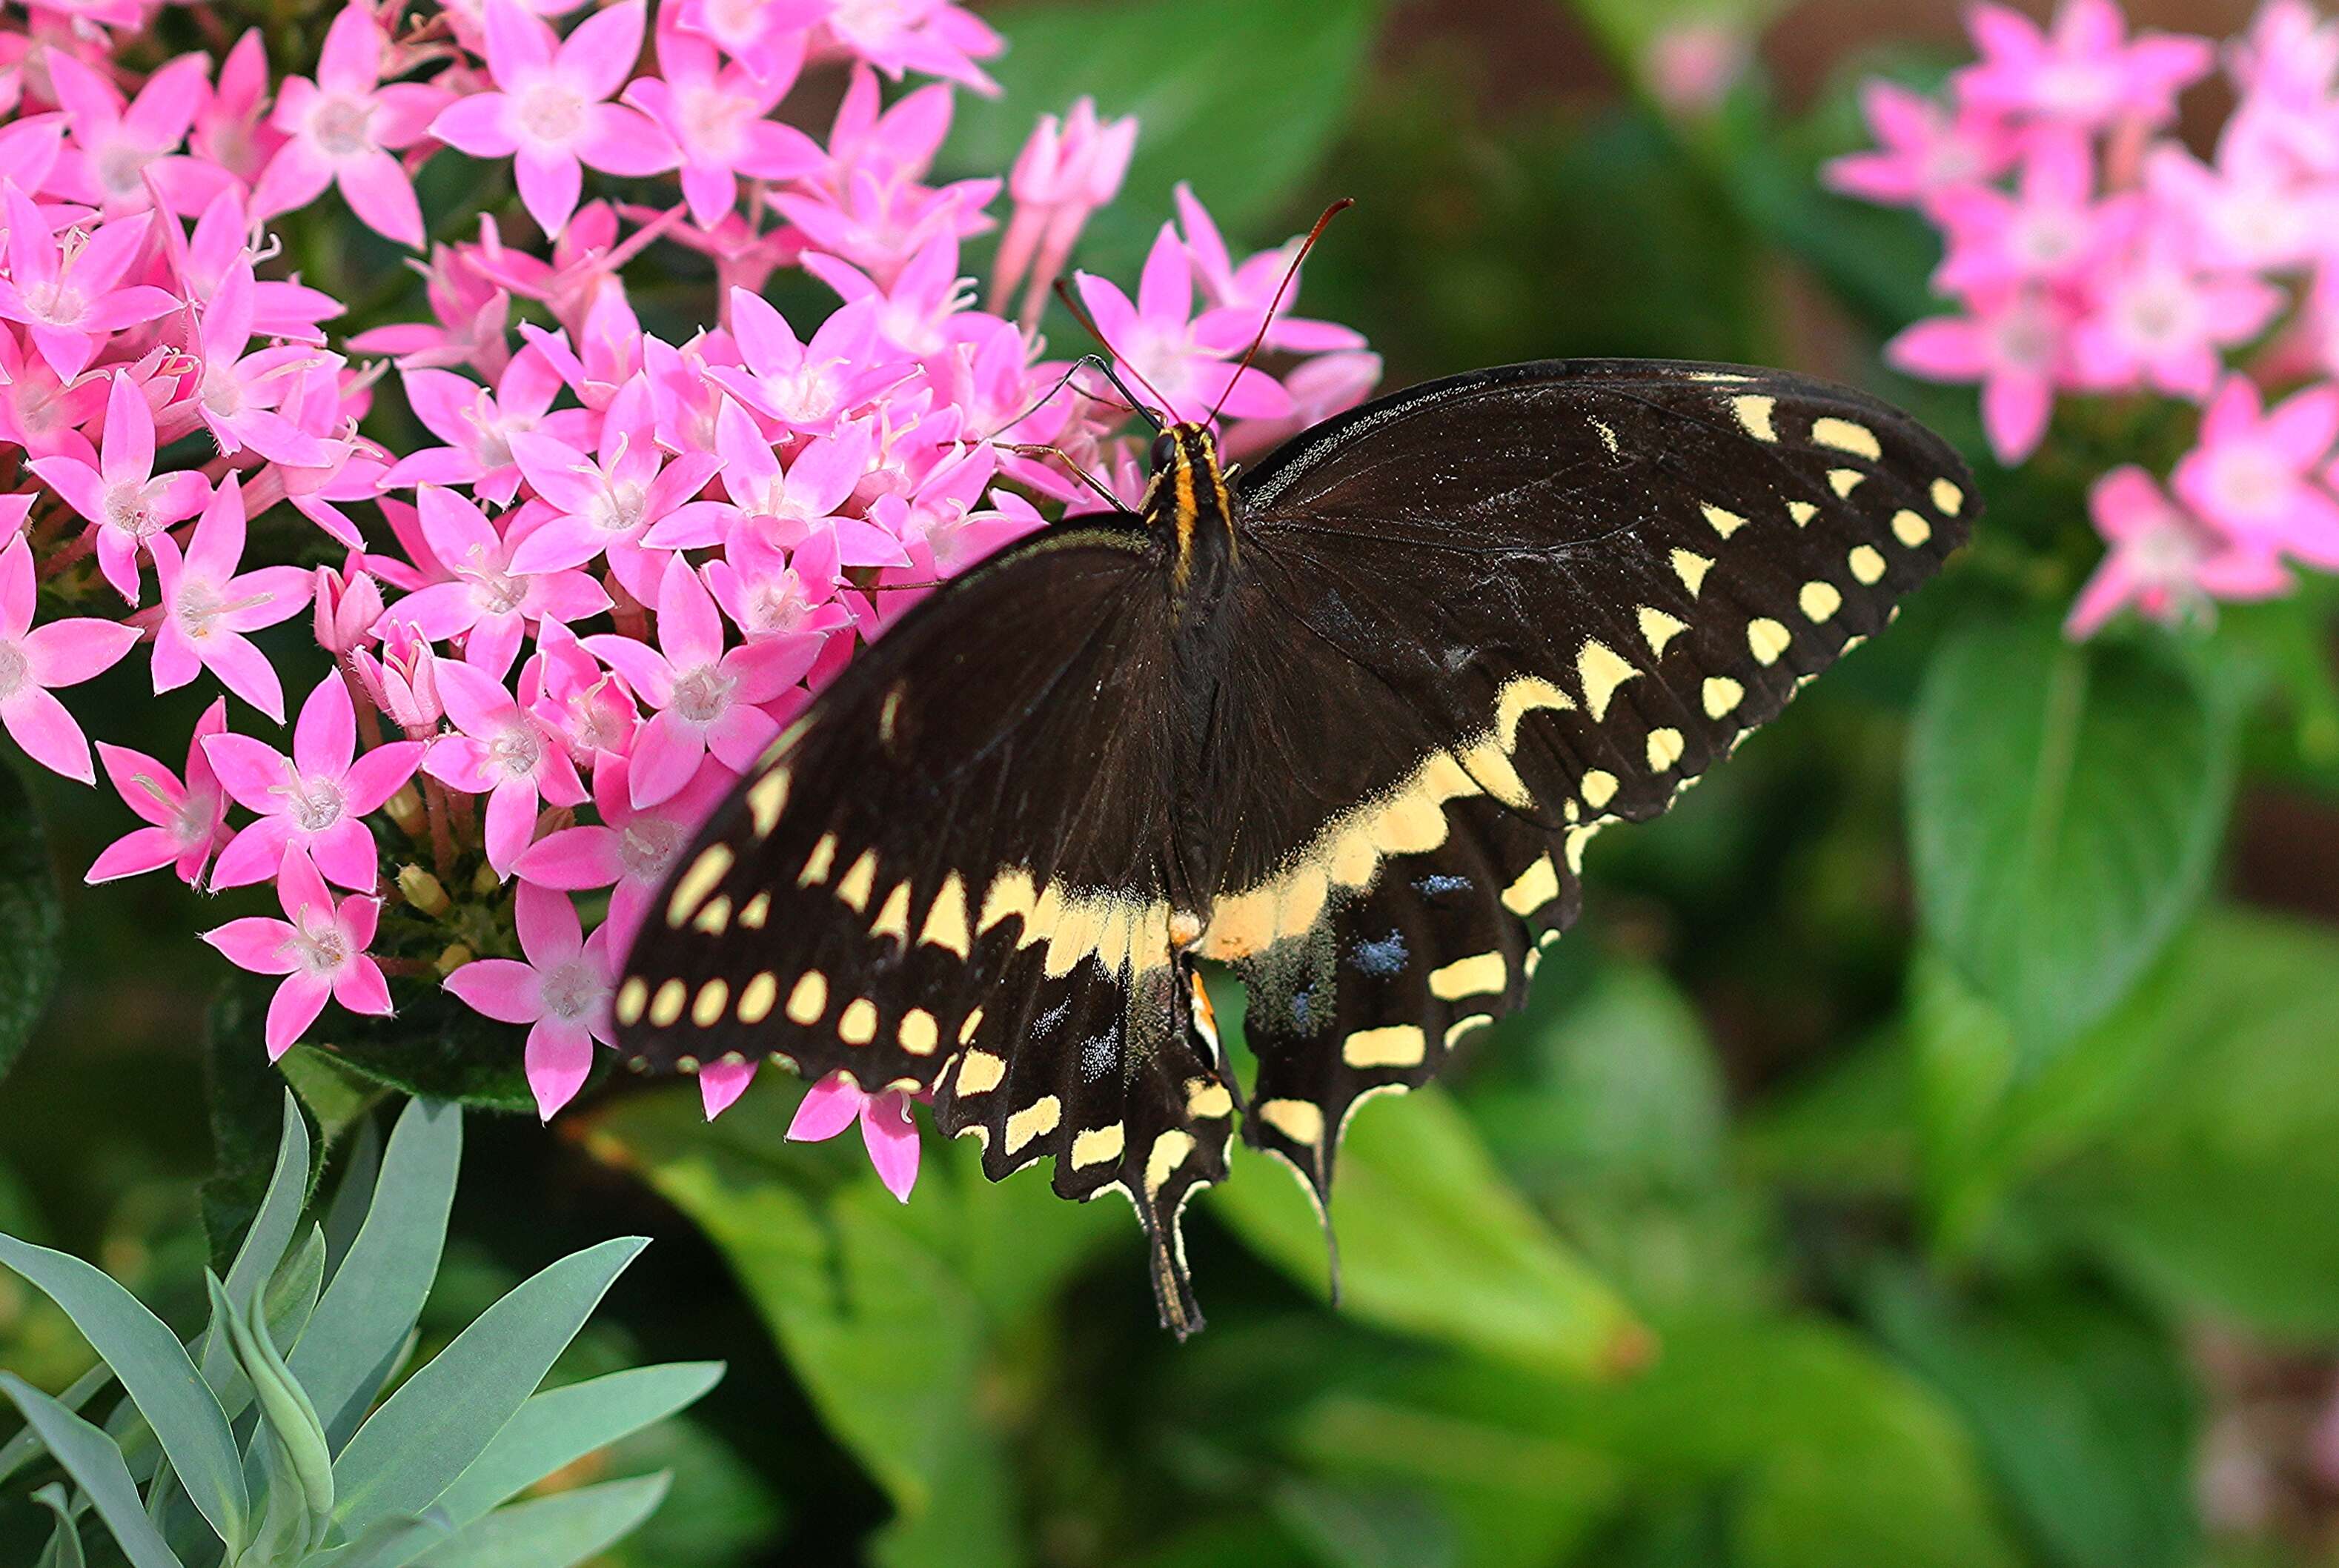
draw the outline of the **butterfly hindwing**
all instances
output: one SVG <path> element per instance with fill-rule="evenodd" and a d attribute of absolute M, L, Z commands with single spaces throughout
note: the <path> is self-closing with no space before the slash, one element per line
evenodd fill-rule
<path fill-rule="evenodd" d="M 1215 807 L 1228 826 L 1207 952 L 1240 961 L 1260 1070 L 1248 1137 L 1292 1159 L 1322 1193 L 1343 1117 L 1363 1093 L 1422 1082 L 1476 1019 L 1519 1004 L 1534 936 L 1574 920 L 1584 846 L 1607 822 L 1650 818 L 1856 640 L 1872 633 L 1966 535 L 1971 514 L 1964 465 L 1931 434 L 1876 400 L 1794 377 L 1719 367 L 1550 363 L 1506 368 L 1382 399 L 1296 439 L 1244 482 L 1243 585 L 1254 600 L 1226 683 L 1222 730 L 1242 735 L 1253 756 L 1214 758 Z"/>

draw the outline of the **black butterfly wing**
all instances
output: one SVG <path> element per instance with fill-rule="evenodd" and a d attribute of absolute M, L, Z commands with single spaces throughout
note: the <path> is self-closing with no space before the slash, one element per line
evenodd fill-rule
<path fill-rule="evenodd" d="M 1155 1242 L 1158 1276 L 1176 1251 L 1175 1211 L 1191 1186 L 1219 1175 L 1229 1124 L 1216 1060 L 1196 1054 L 1170 952 L 1165 868 L 1171 854 L 1170 615 L 1156 543 L 1132 522 L 1126 528 L 1051 530 L 1012 547 L 920 604 L 825 689 L 679 856 L 629 955 L 615 1004 L 620 1051 L 646 1069 L 695 1071 L 712 1062 L 779 1059 L 811 1080 L 843 1071 L 864 1088 L 930 1091 L 940 1127 L 982 1139 L 992 1178 L 1052 1155 L 1057 1191 L 1083 1198 L 1117 1185 L 1129 1192 Z"/>
<path fill-rule="evenodd" d="M 1228 828 L 1205 953 L 1236 961 L 1251 998 L 1246 1030 L 1259 1063 L 1245 1137 L 1295 1162 L 1324 1195 L 1343 1119 L 1364 1095 L 1423 1081 L 1471 1027 L 1521 1002 L 1537 949 L 1575 917 L 1583 847 L 1605 822 L 1650 818 L 1855 641 L 1874 632 L 1966 536 L 1974 508 L 1966 468 L 1948 446 L 1898 411 L 1862 395 L 1775 371 L 1630 362 L 1547 362 L 1505 368 L 1400 392 L 1302 435 L 1243 480 L 1242 626 L 1221 695 L 1224 734 L 1246 739 L 1214 752 L 1207 794 Z"/>

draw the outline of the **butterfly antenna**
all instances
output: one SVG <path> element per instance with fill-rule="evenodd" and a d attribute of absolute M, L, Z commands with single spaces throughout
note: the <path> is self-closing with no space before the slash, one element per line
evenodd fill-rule
<path fill-rule="evenodd" d="M 1262 349 L 1265 338 L 1295 281 L 1301 264 L 1336 216 L 1355 204 L 1354 198 L 1340 198 L 1324 211 L 1299 246 L 1268 307 L 1258 331 L 1223 390 L 1217 404 L 1211 409 L 1207 422 L 1216 423 L 1221 409 L 1243 373 L 1248 370 Z"/>
<path fill-rule="evenodd" d="M 1092 319 L 1073 296 L 1066 279 L 1058 278 L 1053 291 L 1081 326 L 1117 361 L 1120 358 Z M 1163 414 L 1143 405 L 1120 380 L 1110 362 L 1093 359 L 1085 362 L 1093 363 L 1131 406 L 1158 433 L 1165 428 Z M 1132 363 L 1128 368 L 1139 385 L 1153 397 L 1163 413 L 1170 409 L 1170 400 L 1162 396 Z"/>

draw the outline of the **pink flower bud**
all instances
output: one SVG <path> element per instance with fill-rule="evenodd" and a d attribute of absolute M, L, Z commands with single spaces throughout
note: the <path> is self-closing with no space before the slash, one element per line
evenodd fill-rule
<path fill-rule="evenodd" d="M 352 551 L 340 573 L 322 565 L 316 568 L 316 589 L 313 608 L 315 636 L 320 646 L 337 657 L 345 657 L 373 640 L 370 627 L 383 615 L 384 606 L 379 585 L 366 569 L 362 554 Z"/>
<path fill-rule="evenodd" d="M 362 648 L 352 649 L 350 656 L 369 698 L 411 738 L 421 739 L 435 735 L 445 714 L 439 692 L 435 656 L 429 644 L 412 622 L 390 622 L 379 658 Z"/>

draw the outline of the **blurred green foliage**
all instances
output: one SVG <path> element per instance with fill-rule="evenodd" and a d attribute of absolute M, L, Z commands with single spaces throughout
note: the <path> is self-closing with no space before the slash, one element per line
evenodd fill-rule
<path fill-rule="evenodd" d="M 1539 354 L 1630 353 L 1794 362 L 1873 384 L 1973 454 L 1990 512 L 1959 565 L 1660 823 L 1599 842 L 1584 922 L 1544 966 L 1532 1007 L 1480 1040 L 1444 1091 L 1369 1106 L 1351 1128 L 1335 1204 L 1347 1295 L 1327 1306 L 1318 1220 L 1286 1171 L 1249 1157 L 1188 1217 L 1209 1331 L 1180 1348 L 1153 1328 L 1135 1228 L 1116 1205 L 1062 1205 L 1036 1172 L 992 1187 L 963 1148 L 934 1146 L 913 1203 L 894 1205 L 854 1148 L 785 1143 L 794 1090 L 767 1079 L 711 1129 L 688 1088 L 614 1089 L 562 1135 L 482 1116 L 426 1342 L 566 1249 L 628 1228 L 659 1236 L 555 1381 L 647 1355 L 722 1356 L 734 1369 L 687 1425 L 595 1460 L 597 1478 L 676 1470 L 676 1500 L 617 1563 L 1499 1568 L 1939 1564 L 1943 1568 L 2288 1568 L 2334 1560 L 2339 1477 L 2311 1435 L 2329 1415 L 2339 1317 L 2339 712 L 2333 580 L 2177 635 L 2126 628 L 2078 648 L 2056 626 L 2096 549 L 2080 502 L 2095 472 L 2176 439 L 2127 409 L 2074 407 L 2047 455 L 2018 473 L 1984 460 L 1969 390 L 1913 386 L 1878 367 L 1877 344 L 1925 309 L 1932 240 L 1920 224 L 1824 195 L 1815 166 L 1860 136 L 1851 89 L 1870 68 L 1926 81 L 1949 61 L 1896 39 L 1791 85 L 1753 71 L 1712 113 L 1673 118 L 1635 95 L 1643 52 L 1683 15 L 1756 27 L 1780 6 L 1614 0 L 1390 8 L 1370 0 L 1044 2 L 992 8 L 1012 44 L 996 102 L 963 101 L 947 170 L 997 173 L 1032 122 L 1084 93 L 1146 124 L 1126 195 L 1083 242 L 1082 264 L 1127 274 L 1188 180 L 1246 247 L 1282 239 L 1337 194 L 1362 198 L 1309 263 L 1305 307 L 1362 326 L 1398 381 Z M 0 1228 L 94 1257 L 189 1327 L 202 1316 L 192 1182 L 221 1259 L 261 1198 L 275 1081 L 248 1050 L 250 998 L 221 997 L 206 1062 L 191 900 L 76 891 L 64 948 L 36 821 L 0 774 L 0 1069 L 58 965 L 62 991 L 0 1114 Z M 483 1060 L 469 1015 L 422 1011 L 284 1064 L 334 1163 L 376 1160 L 384 1102 L 455 1071 L 481 1103 L 522 1104 L 509 1058 Z M 413 310 L 414 283 L 338 225 L 296 236 L 294 254 L 370 322 Z M 54 1391 L 88 1366 L 86 1351 L 42 1300 L 0 1279 L 0 1365 Z M 68 867 L 115 829 L 101 804 L 45 781 L 32 802 Z M 1584 66 L 1583 91 L 1525 92 L 1501 50 L 1534 45 Z M 686 265 L 644 287 L 645 315 L 700 310 L 705 279 Z"/>

